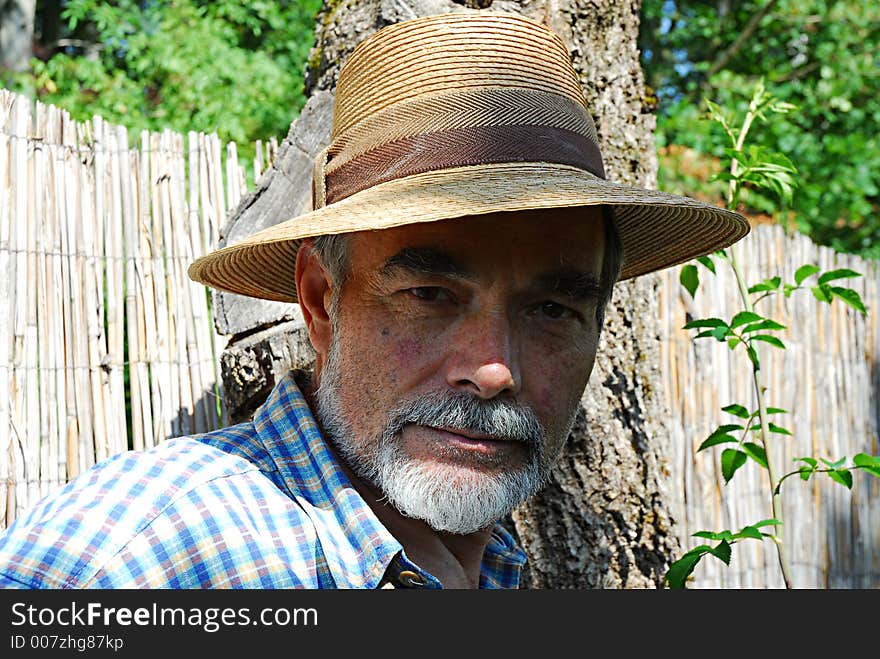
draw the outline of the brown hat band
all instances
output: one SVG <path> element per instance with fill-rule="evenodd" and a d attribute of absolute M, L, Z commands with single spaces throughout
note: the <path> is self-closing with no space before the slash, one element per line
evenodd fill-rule
<path fill-rule="evenodd" d="M 473 126 L 420 135 L 387 143 L 356 157 L 325 176 L 326 204 L 334 203 L 377 184 L 415 174 L 444 169 L 481 164 L 516 162 L 546 162 L 575 166 L 604 179 L 605 175 L 599 147 L 586 136 L 569 130 L 546 126 L 524 125 L 503 125 L 499 126 Z"/>

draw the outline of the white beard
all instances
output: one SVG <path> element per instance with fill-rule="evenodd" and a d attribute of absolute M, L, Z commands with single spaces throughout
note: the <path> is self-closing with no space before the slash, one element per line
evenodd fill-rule
<path fill-rule="evenodd" d="M 543 451 L 544 431 L 531 409 L 498 400 L 487 401 L 461 394 L 434 394 L 406 401 L 390 412 L 382 436 L 370 438 L 356 438 L 340 401 L 340 361 L 338 345 L 338 331 L 334 331 L 334 339 L 315 394 L 317 414 L 327 438 L 338 450 L 357 476 L 376 486 L 400 513 L 424 521 L 435 530 L 467 535 L 489 526 L 507 514 L 544 485 L 553 462 Z M 480 432 L 525 442 L 529 456 L 523 465 L 489 470 L 463 465 L 413 459 L 401 450 L 400 433 L 404 425 L 411 423 L 414 416 L 422 423 L 465 429 L 472 428 Z"/>

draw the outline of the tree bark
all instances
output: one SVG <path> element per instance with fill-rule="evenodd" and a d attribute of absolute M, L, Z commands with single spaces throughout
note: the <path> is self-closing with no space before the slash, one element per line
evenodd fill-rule
<path fill-rule="evenodd" d="M 658 277 L 648 276 L 617 285 L 608 313 L 595 368 L 569 441 L 547 487 L 516 511 L 508 521 L 531 558 L 525 586 L 553 588 L 658 587 L 673 553 L 678 549 L 663 483 L 669 472 L 664 458 L 667 435 L 663 421 L 668 415 L 652 385 L 659 371 Z M 328 106 L 341 64 L 359 41 L 384 25 L 419 16 L 450 11 L 503 11 L 519 13 L 549 25 L 568 44 L 598 130 L 606 169 L 611 180 L 647 187 L 656 185 L 656 162 L 653 140 L 654 119 L 645 89 L 637 51 L 640 0 L 368 0 L 364 1 L 326 0 L 316 28 L 316 42 L 309 59 L 305 88 L 310 98 L 302 117 L 294 123 L 278 159 L 259 183 L 256 192 L 244 199 L 222 234 L 228 239 L 289 218 L 305 201 L 311 180 L 311 159 L 329 138 Z M 224 380 L 231 419 L 248 418 L 280 373 L 292 366 L 307 366 L 312 357 L 302 325 L 290 308 L 224 294 L 215 295 L 219 331 L 236 335 L 224 357 Z M 283 317 L 284 330 L 265 328 Z M 304 143 L 304 126 L 311 121 L 310 142 Z M 315 116 L 328 123 L 317 129 Z"/>
<path fill-rule="evenodd" d="M 0 0 L 0 71 L 5 70 L 15 72 L 27 70 L 32 51 L 36 0 Z"/>

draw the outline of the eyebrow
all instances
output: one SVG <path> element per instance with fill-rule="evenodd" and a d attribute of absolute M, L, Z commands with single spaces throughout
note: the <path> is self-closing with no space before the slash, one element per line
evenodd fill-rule
<path fill-rule="evenodd" d="M 602 294 L 602 286 L 594 274 L 588 272 L 569 270 L 562 270 L 553 272 L 543 273 L 536 278 L 535 284 L 537 289 L 561 294 L 575 301 L 586 301 L 600 298 Z"/>
<path fill-rule="evenodd" d="M 386 260 L 380 271 L 384 276 L 392 276 L 400 271 L 474 281 L 477 277 L 474 272 L 446 252 L 434 248 L 424 247 L 411 247 L 403 249 Z M 602 294 L 602 285 L 593 273 L 569 269 L 541 273 L 534 278 L 531 289 L 541 292 L 551 292 L 563 295 L 574 301 L 582 302 L 600 298 Z"/>
<path fill-rule="evenodd" d="M 448 254 L 440 250 L 424 247 L 410 247 L 402 250 L 388 258 L 380 270 L 383 275 L 390 276 L 401 270 L 414 273 L 472 280 L 476 279 L 475 273 Z"/>

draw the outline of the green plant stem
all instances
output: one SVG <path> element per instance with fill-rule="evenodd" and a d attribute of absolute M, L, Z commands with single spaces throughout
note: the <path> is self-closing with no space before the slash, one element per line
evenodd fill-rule
<path fill-rule="evenodd" d="M 753 379 L 758 406 L 761 430 L 761 439 L 765 452 L 769 477 L 773 518 L 779 521 L 781 525 L 774 525 L 775 544 L 786 589 L 792 588 L 791 572 L 783 536 L 783 515 L 781 497 L 776 488 L 777 481 L 768 441 L 769 429 L 765 403 L 763 393 L 764 389 L 759 365 L 753 364 Z M 754 307 L 737 258 L 738 244 L 729 249 L 729 262 L 735 275 L 745 310 L 754 313 Z M 736 178 L 739 168 L 738 161 L 734 158 L 731 163 L 731 173 L 733 177 L 728 188 L 728 208 L 735 210 L 738 204 L 741 183 Z M 756 116 L 757 108 L 753 98 L 734 146 L 737 151 L 742 151 L 745 139 Z"/>
<path fill-rule="evenodd" d="M 763 391 L 762 375 L 759 367 L 753 365 L 753 379 L 757 399 L 761 431 L 761 439 L 765 449 L 772 501 L 772 517 L 780 522 L 780 526 L 774 526 L 775 544 L 777 549 L 780 566 L 786 588 L 792 588 L 791 572 L 787 554 L 787 550 L 783 538 L 783 515 L 781 497 L 776 488 L 777 478 L 768 441 L 769 433 L 768 421 Z M 736 254 L 737 250 L 734 246 L 730 251 L 729 262 L 735 274 L 746 311 L 754 312 L 754 309 L 745 282 L 738 264 L 738 260 Z"/>
<path fill-rule="evenodd" d="M 777 482 L 776 489 L 777 490 L 781 489 L 781 484 L 791 476 L 799 475 L 802 473 L 800 469 L 786 474 Z M 810 471 L 810 475 L 818 473 L 830 473 L 836 471 L 836 469 L 821 469 L 817 468 L 817 469 Z M 864 468 L 857 465 L 846 466 L 845 469 L 852 471 L 858 470 Z"/>

